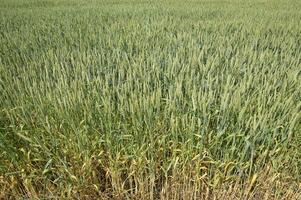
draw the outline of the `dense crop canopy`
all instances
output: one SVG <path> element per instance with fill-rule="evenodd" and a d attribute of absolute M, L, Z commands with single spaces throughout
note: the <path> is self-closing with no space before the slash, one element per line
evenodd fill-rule
<path fill-rule="evenodd" d="M 142 1 L 51 0 L 47 1 L 29 0 L 0 0 L 0 198 L 24 196 L 30 198 L 92 198 L 97 196 L 106 199 L 186 199 L 227 198 L 231 199 L 254 198 L 262 199 L 297 198 L 300 194 L 301 134 L 301 3 L 297 0 L 245 1 L 241 0 L 177 1 Z"/>

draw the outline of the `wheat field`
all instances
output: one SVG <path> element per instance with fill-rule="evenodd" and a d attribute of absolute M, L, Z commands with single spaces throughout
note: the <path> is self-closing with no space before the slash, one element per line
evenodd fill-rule
<path fill-rule="evenodd" d="M 209 199 L 255 199 L 301 199 L 301 0 L 163 0 L 159 1 L 151 0 L 0 0 L 0 199 L 164 199 L 168 200 Z"/>

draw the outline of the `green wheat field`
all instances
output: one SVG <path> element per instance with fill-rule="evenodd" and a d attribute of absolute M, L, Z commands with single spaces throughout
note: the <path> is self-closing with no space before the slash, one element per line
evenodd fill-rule
<path fill-rule="evenodd" d="M 179 200 L 201 199 L 248 200 L 301 199 L 301 0 L 291 0 L 113 0 L 0 0 L 0 199 L 50 199 Z"/>

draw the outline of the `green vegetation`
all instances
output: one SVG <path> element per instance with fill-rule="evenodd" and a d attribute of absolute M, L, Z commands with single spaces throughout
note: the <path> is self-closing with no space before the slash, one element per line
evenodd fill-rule
<path fill-rule="evenodd" d="M 230 0 L 184 1 L 174 0 L 160 1 L 48 0 L 0 0 L 0 199 L 18 198 L 43 199 L 218 199 L 299 199 L 301 192 L 301 0 Z"/>

